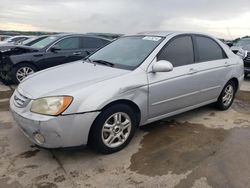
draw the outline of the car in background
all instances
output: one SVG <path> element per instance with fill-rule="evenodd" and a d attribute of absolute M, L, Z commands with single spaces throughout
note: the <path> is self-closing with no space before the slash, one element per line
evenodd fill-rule
<path fill-rule="evenodd" d="M 11 37 L 10 35 L 0 35 L 0 41 L 3 41 Z"/>
<path fill-rule="evenodd" d="M 33 74 L 35 72 L 51 67 L 74 61 L 82 59 L 102 47 L 111 42 L 111 40 L 104 38 L 96 36 L 80 34 L 60 34 L 47 37 L 35 43 L 30 46 L 17 46 L 13 49 L 0 52 L 0 78 L 6 82 L 12 81 L 17 84 L 29 75 Z"/>
<path fill-rule="evenodd" d="M 242 59 L 236 55 L 222 42 L 212 37 L 198 33 L 172 32 L 148 32 L 130 36 L 121 37 L 88 57 L 85 61 L 79 61 L 65 65 L 52 68 L 30 76 L 21 83 L 15 91 L 10 100 L 10 108 L 14 118 L 24 134 L 34 143 L 45 148 L 54 148 L 80 146 L 88 144 L 98 151 L 106 154 L 116 152 L 124 148 L 131 140 L 137 127 L 215 102 L 219 110 L 228 110 L 233 102 L 236 93 L 244 77 Z"/>
<path fill-rule="evenodd" d="M 246 50 L 247 51 L 247 55 L 244 59 L 244 65 L 245 79 L 250 73 L 250 38 L 246 37 L 247 38 L 243 38 L 239 40 L 235 43 L 233 45 L 231 48 L 232 51 L 236 54 L 238 53 L 240 49 Z"/>
<path fill-rule="evenodd" d="M 30 38 L 32 38 L 32 36 L 28 36 L 20 35 L 19 36 L 15 36 L 8 38 L 3 41 L 0 42 L 0 46 L 6 45 L 9 44 L 17 44 L 19 42 L 26 40 Z"/>
<path fill-rule="evenodd" d="M 14 50 L 14 48 L 20 45 L 23 46 L 21 45 L 26 46 L 30 46 L 34 44 L 35 43 L 39 42 L 39 41 L 44 39 L 45 38 L 49 36 L 44 35 L 42 36 L 38 36 L 30 38 L 24 41 L 20 42 L 17 44 L 8 44 L 0 46 L 0 52 L 2 52 L 8 50 Z"/>

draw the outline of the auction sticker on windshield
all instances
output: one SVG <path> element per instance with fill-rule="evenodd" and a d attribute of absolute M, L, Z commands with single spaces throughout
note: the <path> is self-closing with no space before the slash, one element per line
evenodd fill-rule
<path fill-rule="evenodd" d="M 157 41 L 161 40 L 161 37 L 156 37 L 148 36 L 143 37 L 145 38 L 141 38 L 144 40 Z"/>

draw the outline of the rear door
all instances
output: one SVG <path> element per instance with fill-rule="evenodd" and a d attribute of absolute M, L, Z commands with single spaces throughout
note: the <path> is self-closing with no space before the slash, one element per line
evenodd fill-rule
<path fill-rule="evenodd" d="M 192 39 L 190 35 L 182 35 L 176 37 L 168 42 L 163 48 L 157 56 L 157 61 L 162 60 L 166 60 L 172 63 L 174 68 L 171 72 L 166 72 L 148 73 L 149 91 L 149 119 L 173 113 L 179 110 L 182 110 L 198 103 L 197 99 L 199 95 L 199 88 L 197 85 L 197 81 L 199 78 L 196 73 L 198 72 L 196 65 L 194 62 L 194 55 Z"/>
<path fill-rule="evenodd" d="M 209 37 L 201 35 L 193 35 L 195 51 L 197 65 L 199 70 L 199 77 L 198 84 L 200 88 L 200 94 L 199 101 L 200 103 L 209 101 L 217 99 L 221 91 L 224 86 L 227 75 L 230 71 L 232 65 L 226 54 L 219 44 L 213 39 Z"/>

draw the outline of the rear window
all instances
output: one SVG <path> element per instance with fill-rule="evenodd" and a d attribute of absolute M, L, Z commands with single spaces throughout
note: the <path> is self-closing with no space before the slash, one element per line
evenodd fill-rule
<path fill-rule="evenodd" d="M 202 62 L 216 60 L 222 59 L 226 58 L 225 52 L 222 49 L 215 41 L 207 37 L 199 36 L 195 36 L 196 41 L 198 58 L 198 62 Z"/>

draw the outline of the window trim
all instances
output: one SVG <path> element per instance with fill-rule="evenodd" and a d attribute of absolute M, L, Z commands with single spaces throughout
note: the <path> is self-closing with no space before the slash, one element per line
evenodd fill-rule
<path fill-rule="evenodd" d="M 76 37 L 74 36 L 66 36 L 59 38 L 51 44 L 50 43 L 47 47 L 46 45 L 44 48 L 41 49 L 47 49 L 44 51 L 49 52 L 52 47 L 59 42 L 63 40 L 71 37 Z M 77 35 L 77 37 L 80 37 L 80 35 Z"/>
<path fill-rule="evenodd" d="M 74 38 L 78 38 L 79 42 L 78 48 L 70 49 L 63 49 L 60 51 L 68 51 L 77 50 L 81 49 L 81 37 L 79 36 L 70 36 L 68 37 L 62 38 L 62 39 L 56 42 L 51 46 L 49 47 L 51 48 L 56 45 L 60 42 L 61 42 L 66 39 Z"/>
<path fill-rule="evenodd" d="M 194 64 L 196 63 L 195 58 L 195 48 L 193 40 L 192 34 L 180 34 L 178 35 L 177 35 L 168 40 L 167 42 L 161 49 L 157 54 L 156 57 L 155 55 L 157 61 L 158 61 L 158 57 L 166 47 L 168 47 L 171 42 L 176 39 L 182 37 L 189 37 L 191 38 L 193 53 L 193 62 L 189 64 L 178 66 L 174 67 L 176 66 L 173 66 L 174 68 L 179 67 L 185 66 L 189 65 Z"/>
<path fill-rule="evenodd" d="M 206 35 L 198 34 L 192 34 L 192 35 L 194 50 L 195 59 L 195 63 L 201 63 L 213 61 L 220 60 L 228 59 L 228 56 L 225 51 L 219 43 L 214 39 L 213 38 Z M 223 59 L 217 59 L 205 61 L 200 61 L 199 53 L 198 48 L 197 41 L 197 37 L 201 37 L 209 39 L 213 41 L 219 46 L 222 51 L 223 55 Z"/>

